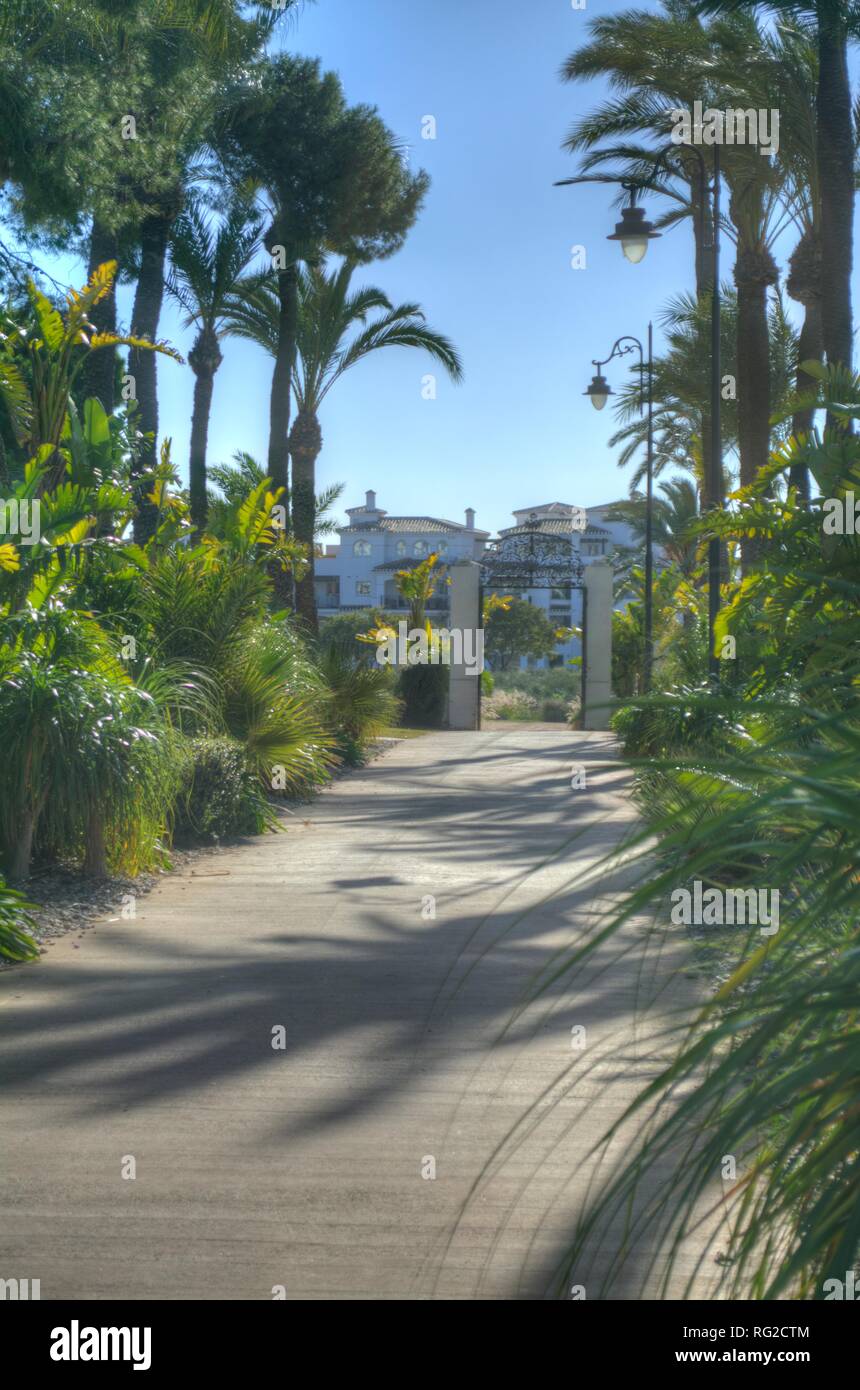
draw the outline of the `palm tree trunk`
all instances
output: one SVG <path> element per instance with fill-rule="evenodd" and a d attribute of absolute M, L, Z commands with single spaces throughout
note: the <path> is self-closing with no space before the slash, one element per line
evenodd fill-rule
<path fill-rule="evenodd" d="M 113 412 L 117 355 L 115 350 L 102 349 L 88 355 L 81 373 L 83 399 L 94 398 L 99 400 L 108 415 Z M 117 236 L 94 218 L 90 238 L 88 272 L 89 279 L 98 267 L 108 261 L 118 261 L 119 252 Z M 99 332 L 115 333 L 117 324 L 115 284 L 111 291 L 91 312 L 90 318 Z"/>
<path fill-rule="evenodd" d="M 151 351 L 131 349 L 129 355 L 129 372 L 134 379 L 136 399 L 139 407 L 138 424 L 141 431 L 152 438 L 144 439 L 138 458 L 134 461 L 132 475 L 135 484 L 136 514 L 134 524 L 134 540 L 140 544 L 149 539 L 156 528 L 157 509 L 145 499 L 151 488 L 151 480 L 148 476 L 155 469 L 158 453 L 157 354 Z M 156 342 L 164 291 L 164 272 L 170 224 L 170 219 L 163 215 L 147 217 L 141 227 L 141 264 L 132 313 L 131 333 Z"/>
<path fill-rule="evenodd" d="M 822 318 L 820 301 L 809 301 L 806 306 L 804 320 L 798 340 L 798 362 L 796 378 L 796 390 L 799 395 L 816 391 L 817 382 L 802 370 L 802 363 L 809 360 L 820 361 L 823 353 L 822 340 Z M 792 422 L 792 434 L 797 441 L 808 436 L 812 429 L 815 411 L 813 406 L 795 410 Z M 792 464 L 789 477 L 790 485 L 796 488 L 801 498 L 808 499 L 810 494 L 808 471 L 804 464 Z"/>
<path fill-rule="evenodd" d="M 26 879 L 29 875 L 33 841 L 36 823 L 36 817 L 32 808 L 28 808 L 22 815 L 17 839 L 13 847 L 10 868 L 10 877 L 15 881 Z"/>
<path fill-rule="evenodd" d="M 738 438 L 741 487 L 752 485 L 768 461 L 770 448 L 770 353 L 767 302 L 767 286 L 774 281 L 776 269 L 770 256 L 759 248 L 746 246 L 741 239 L 738 246 L 735 270 L 738 312 L 737 337 L 737 372 Z M 754 556 L 755 546 L 745 541 L 742 545 L 742 571 L 746 573 Z"/>
<path fill-rule="evenodd" d="M 85 846 L 84 873 L 91 877 L 103 879 L 108 877 L 108 873 L 103 818 L 100 811 L 96 809 L 91 812 L 87 825 L 85 839 Z"/>
<path fill-rule="evenodd" d="M 817 221 L 813 220 L 812 225 L 807 228 L 789 260 L 789 271 L 786 281 L 787 294 L 804 307 L 804 320 L 798 342 L 798 361 L 795 386 L 798 394 L 815 392 L 817 383 L 802 370 L 801 363 L 811 360 L 822 361 L 823 353 L 821 298 L 822 278 L 821 245 Z M 792 424 L 792 434 L 795 439 L 801 439 L 809 434 L 813 426 L 815 411 L 813 407 L 795 411 Z M 791 466 L 789 480 L 802 498 L 809 499 L 808 470 L 804 464 L 796 463 Z"/>
<path fill-rule="evenodd" d="M 766 289 L 763 283 L 738 279 L 738 295 L 737 365 L 738 375 L 738 433 L 741 486 L 747 486 L 754 482 L 769 456 L 769 423 L 770 409 L 769 352 Z"/>
<path fill-rule="evenodd" d="M 193 526 L 201 533 L 206 528 L 208 513 L 207 484 L 207 451 L 208 429 L 214 386 L 214 376 L 202 373 L 195 376 L 189 466 L 190 511 Z"/>
<path fill-rule="evenodd" d="M 828 363 L 851 367 L 853 328 L 851 280 L 853 258 L 854 152 L 855 148 L 850 85 L 847 68 L 847 42 L 843 0 L 818 0 L 818 21 L 817 155 L 821 203 L 821 244 L 824 273 L 822 280 L 822 338 Z"/>
<path fill-rule="evenodd" d="M 713 219 L 710 199 L 702 185 L 702 177 L 697 163 L 690 177 L 690 189 L 692 210 L 695 252 L 696 296 L 700 303 L 712 295 L 714 282 L 714 269 L 712 245 L 713 231 Z M 706 408 L 700 414 L 700 436 L 702 460 L 702 477 L 706 481 L 712 477 L 711 468 L 712 442 L 711 437 L 711 408 Z"/>
<path fill-rule="evenodd" d="M 199 532 L 205 531 L 208 512 L 207 485 L 207 444 L 215 375 L 223 361 L 217 332 L 211 323 L 203 323 L 187 360 L 195 375 L 195 384 L 190 449 L 189 475 L 191 521 Z"/>
<path fill-rule="evenodd" d="M 278 345 L 273 374 L 270 401 L 270 431 L 268 455 L 268 472 L 275 486 L 289 489 L 289 433 L 291 414 L 292 375 L 296 357 L 296 346 L 298 323 L 298 282 L 296 264 L 291 264 L 278 273 L 278 283 L 280 311 L 278 329 Z M 288 504 L 286 495 L 282 500 L 283 505 Z"/>
<path fill-rule="evenodd" d="M 299 410 L 290 437 L 290 452 L 292 460 L 292 486 L 293 530 L 295 537 L 308 548 L 308 568 L 303 577 L 296 582 L 296 608 L 312 635 L 318 634 L 318 619 L 315 596 L 314 539 L 316 516 L 316 494 L 315 465 L 322 447 L 322 437 L 318 419 L 314 413 Z"/>
<path fill-rule="evenodd" d="M 291 412 L 292 375 L 296 358 L 299 307 L 297 265 L 292 263 L 278 273 L 279 306 L 278 346 L 273 373 L 270 401 L 270 430 L 268 454 L 268 472 L 275 486 L 285 488 L 284 494 L 280 501 L 286 511 L 288 530 L 290 505 L 289 488 L 289 436 Z M 272 573 L 278 602 L 289 602 L 291 598 L 289 575 L 278 567 Z"/>

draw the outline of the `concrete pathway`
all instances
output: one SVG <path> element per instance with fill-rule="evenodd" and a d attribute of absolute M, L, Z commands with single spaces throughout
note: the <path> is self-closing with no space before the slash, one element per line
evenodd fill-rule
<path fill-rule="evenodd" d="M 474 734 L 436 734 L 398 744 L 365 771 L 348 775 L 288 824 L 286 832 L 200 859 L 195 872 L 169 877 L 138 905 L 136 920 L 111 923 L 52 945 L 40 964 L 0 975 L 0 1277 L 40 1278 L 43 1299 L 270 1299 L 279 1285 L 290 1299 L 539 1298 L 546 1296 L 595 1172 L 589 1149 L 666 1051 L 653 1037 L 676 1005 L 690 999 L 683 943 L 665 936 L 659 954 L 641 950 L 649 935 L 635 924 L 572 980 L 557 980 L 522 1011 L 531 986 L 591 930 L 612 876 L 588 883 L 593 867 L 632 826 L 633 811 L 607 735 L 511 727 Z M 573 1276 L 594 1298 L 612 1243 Z M 636 1296 L 645 1250 L 612 1297 Z M 586 766 L 587 788 L 571 789 L 572 761 Z M 573 1050 L 571 1029 L 585 1027 L 587 1047 Z M 697 1247 L 680 1266 L 689 1274 Z"/>

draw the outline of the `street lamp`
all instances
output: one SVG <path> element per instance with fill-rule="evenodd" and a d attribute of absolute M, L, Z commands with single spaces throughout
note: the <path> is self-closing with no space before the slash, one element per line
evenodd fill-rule
<path fill-rule="evenodd" d="M 713 179 L 701 151 L 697 146 L 684 144 L 665 150 L 658 155 L 650 177 L 637 181 L 618 179 L 619 183 L 630 195 L 629 205 L 622 210 L 622 219 L 607 239 L 620 242 L 625 258 L 633 264 L 640 263 L 646 253 L 649 241 L 659 236 L 637 203 L 638 194 L 653 187 L 661 169 L 676 152 L 682 150 L 694 154 L 699 163 L 702 210 L 711 199 L 710 238 L 703 249 L 711 254 L 712 276 L 710 417 L 710 466 L 705 482 L 705 502 L 708 507 L 717 507 L 722 501 L 723 481 L 721 415 L 721 296 L 719 272 L 720 242 L 720 146 L 712 146 Z M 715 628 L 720 606 L 722 557 L 720 540 L 713 536 L 708 543 L 709 668 L 712 684 L 719 685 L 720 661 L 715 652 Z M 588 174 L 558 181 L 556 186 L 592 181 Z M 589 388 L 588 392 L 597 408 L 602 409 L 607 398 L 600 399 L 602 393 Z"/>
<path fill-rule="evenodd" d="M 626 335 L 616 340 L 608 357 L 602 360 L 593 360 L 596 372 L 584 394 L 590 398 L 595 408 L 602 411 L 609 395 L 613 393 L 601 370 L 608 362 L 637 350 L 639 354 L 640 395 L 640 415 L 643 409 L 645 397 L 644 378 L 647 366 L 647 403 L 648 423 L 647 434 L 645 572 L 644 635 L 643 693 L 650 691 L 653 660 L 653 485 L 654 463 L 653 434 L 653 328 L 649 322 L 647 341 L 647 364 L 640 339 Z"/>
<path fill-rule="evenodd" d="M 719 145 L 713 145 L 713 181 L 709 188 L 709 171 L 701 151 L 694 145 L 685 145 L 698 159 L 700 172 L 701 204 L 703 210 L 711 194 L 711 239 L 703 248 L 711 253 L 713 281 L 712 292 L 710 412 L 711 440 L 709 476 L 705 479 L 706 505 L 714 508 L 722 502 L 721 369 L 721 341 L 720 328 L 721 308 L 719 270 L 720 170 Z M 648 240 L 657 235 L 636 203 L 637 192 L 652 185 L 669 152 L 664 152 L 657 161 L 651 179 L 638 185 L 628 181 L 621 185 L 630 192 L 630 205 L 623 211 L 622 220 L 607 240 L 619 240 L 626 258 L 635 264 L 644 257 Z M 708 544 L 709 672 L 712 683 L 718 686 L 720 678 L 720 661 L 715 652 L 715 628 L 720 606 L 722 557 L 719 538 L 712 537 Z"/>
<path fill-rule="evenodd" d="M 615 232 L 606 239 L 620 242 L 622 251 L 627 260 L 634 264 L 641 262 L 647 251 L 649 241 L 659 238 L 661 234 L 654 229 L 654 225 L 645 218 L 645 210 L 637 205 L 636 201 L 638 186 L 633 184 L 623 185 L 630 193 L 630 203 L 622 210 L 622 220 L 616 224 Z"/>
<path fill-rule="evenodd" d="M 589 397 L 594 408 L 599 411 L 603 410 L 610 395 L 614 394 L 605 377 L 598 373 L 592 379 L 584 394 Z"/>

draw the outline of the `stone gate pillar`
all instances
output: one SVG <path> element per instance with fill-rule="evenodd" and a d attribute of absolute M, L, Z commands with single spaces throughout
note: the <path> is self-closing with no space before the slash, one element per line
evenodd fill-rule
<path fill-rule="evenodd" d="M 613 576 L 610 564 L 606 561 L 596 561 L 584 567 L 584 575 L 586 614 L 583 656 L 584 677 L 583 682 L 583 729 L 607 730 L 612 713 L 611 658 L 613 595 Z"/>
<path fill-rule="evenodd" d="M 449 629 L 472 634 L 482 630 L 483 625 L 480 607 L 480 566 L 472 560 L 453 561 L 449 569 L 450 585 L 449 589 L 450 607 L 448 622 Z M 481 688 L 480 675 L 475 673 L 475 667 L 451 663 L 450 674 L 448 717 L 448 727 L 453 730 L 475 730 L 479 729 Z M 474 635 L 468 647 L 474 653 L 476 649 Z"/>

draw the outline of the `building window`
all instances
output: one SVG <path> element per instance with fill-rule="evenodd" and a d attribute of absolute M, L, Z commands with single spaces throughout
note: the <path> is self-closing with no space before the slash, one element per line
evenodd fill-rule
<path fill-rule="evenodd" d="M 403 541 L 398 541 L 396 545 L 396 553 L 398 557 L 404 557 L 407 553 L 407 544 Z"/>
<path fill-rule="evenodd" d="M 372 545 L 367 541 L 355 541 L 353 549 L 353 554 L 357 557 L 369 557 L 372 553 Z"/>
<path fill-rule="evenodd" d="M 605 541 L 587 541 L 583 543 L 583 553 L 587 556 L 601 556 L 605 554 Z"/>
<path fill-rule="evenodd" d="M 429 547 L 427 542 L 419 540 L 415 543 L 413 552 L 416 557 L 425 556 L 429 553 Z"/>
<path fill-rule="evenodd" d="M 371 593 L 371 583 L 368 581 L 357 581 L 355 588 L 357 596 L 364 597 L 370 597 Z"/>
<path fill-rule="evenodd" d="M 443 541 L 436 548 L 436 550 L 439 555 L 443 555 L 447 554 L 448 550 L 448 543 Z"/>

